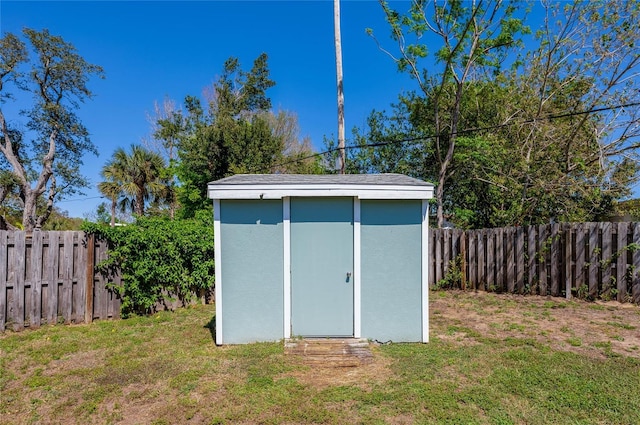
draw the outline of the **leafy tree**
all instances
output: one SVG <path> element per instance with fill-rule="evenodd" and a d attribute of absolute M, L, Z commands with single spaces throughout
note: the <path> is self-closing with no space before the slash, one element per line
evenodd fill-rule
<path fill-rule="evenodd" d="M 23 33 L 32 50 L 16 35 L 8 33 L 0 39 L 0 105 L 4 106 L 21 92 L 34 98 L 31 107 L 20 112 L 26 120 L 27 135 L 33 140 L 28 144 L 22 139 L 26 135 L 12 127 L 2 108 L 0 110 L 0 170 L 5 176 L 9 173 L 16 188 L 18 202 L 22 212 L 22 227 L 27 231 L 43 226 L 53 210 L 55 200 L 65 195 L 77 193 L 80 188 L 87 186 L 87 182 L 78 172 L 85 152 L 98 153 L 89 138 L 89 133 L 75 113 L 82 102 L 92 97 L 92 93 L 86 85 L 92 76 L 103 76 L 102 68 L 85 61 L 71 44 L 45 30 L 41 31 L 25 28 Z M 11 192 L 6 188 L 0 191 L 0 205 Z M 4 217 L 1 222 L 6 225 L 7 221 Z M 44 203 L 38 203 L 44 196 Z"/>
<path fill-rule="evenodd" d="M 397 43 L 397 51 L 395 55 L 387 51 L 397 64 L 400 71 L 408 73 L 417 83 L 422 96 L 429 99 L 430 132 L 433 136 L 433 157 L 438 166 L 435 195 L 437 207 L 437 222 L 440 227 L 444 221 L 445 186 L 451 177 L 450 167 L 454 157 L 458 132 L 467 126 L 462 113 L 462 104 L 468 81 L 484 81 L 499 70 L 501 65 L 520 43 L 517 37 L 527 30 L 522 19 L 515 17 L 516 7 L 514 3 L 480 1 L 470 2 L 454 0 L 441 3 L 422 0 L 413 1 L 409 10 L 404 16 L 391 8 L 385 0 L 379 0 L 391 29 L 391 36 Z M 428 54 L 427 44 L 421 39 L 426 35 L 437 38 L 441 44 L 435 55 L 435 67 L 421 67 L 420 63 Z"/>
<path fill-rule="evenodd" d="M 112 215 L 115 216 L 115 206 L 118 201 L 123 210 L 129 209 L 138 216 L 143 216 L 145 212 L 145 204 L 151 201 L 157 200 L 166 194 L 167 181 L 163 179 L 165 164 L 163 158 L 157 154 L 139 145 L 131 145 L 130 153 L 119 147 L 114 153 L 111 160 L 103 167 L 102 176 L 106 179 L 99 184 L 99 190 L 112 201 Z"/>
<path fill-rule="evenodd" d="M 175 193 L 180 208 L 179 217 L 194 217 L 197 211 L 212 208 L 206 194 L 207 182 L 238 173 L 299 172 L 321 172 L 317 160 L 308 157 L 311 152 L 310 142 L 306 139 L 300 140 L 297 119 L 293 114 L 281 111 L 275 114 L 271 111 L 271 101 L 265 92 L 276 83 L 270 80 L 266 54 L 261 54 L 254 62 L 250 71 L 244 71 L 237 58 L 229 58 L 225 63 L 222 73 L 209 91 L 205 108 L 197 97 L 189 96 L 185 97 L 185 111 L 174 108 L 158 116 L 153 137 L 161 142 L 165 149 L 169 146 L 175 146 L 177 155 L 173 169 L 178 181 Z"/>
<path fill-rule="evenodd" d="M 512 44 L 514 35 L 525 31 L 524 20 L 499 19 L 492 28 L 500 33 L 489 31 L 477 39 L 478 23 L 462 19 L 475 11 L 481 15 L 495 6 L 496 15 L 513 16 L 512 4 L 493 3 L 489 6 L 481 1 L 473 3 L 460 2 L 432 3 L 432 15 L 428 14 L 423 2 L 414 2 L 410 12 L 403 16 L 383 4 L 400 52 L 396 59 L 401 70 L 411 73 L 418 83 L 419 91 L 402 94 L 389 113 L 372 112 L 367 128 L 356 131 L 356 143 L 364 148 L 350 154 L 350 172 L 401 172 L 438 182 L 442 197 L 436 192 L 443 215 L 462 227 L 484 227 L 564 221 L 598 220 L 616 207 L 616 201 L 629 195 L 631 185 L 638 179 L 640 144 L 640 90 L 637 77 L 640 58 L 634 48 L 640 42 L 639 21 L 640 7 L 637 2 L 602 2 L 546 3 L 538 5 L 546 14 L 546 18 L 527 49 L 507 69 L 498 66 L 504 58 L 500 43 Z M 418 68 L 419 60 L 426 56 L 426 45 L 411 42 L 408 38 L 435 32 L 448 34 L 435 58 L 449 68 L 436 75 Z M 473 55 L 457 55 L 470 51 L 470 44 L 455 44 L 464 39 L 455 27 L 466 22 L 472 37 L 467 42 L 489 43 L 472 64 Z M 462 79 L 467 69 L 472 78 Z M 502 30 L 510 37 L 501 39 Z M 498 38 L 484 37 L 496 33 Z"/>

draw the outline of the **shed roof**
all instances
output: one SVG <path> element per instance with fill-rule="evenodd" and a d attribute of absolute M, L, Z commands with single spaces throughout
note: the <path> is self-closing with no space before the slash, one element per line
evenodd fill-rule
<path fill-rule="evenodd" d="M 433 197 L 433 185 L 424 181 L 400 174 L 362 174 L 328 175 L 274 174 L 239 174 L 208 183 L 208 190 L 209 198 L 216 199 L 279 199 L 289 196 L 354 196 L 364 199 L 429 199 Z"/>

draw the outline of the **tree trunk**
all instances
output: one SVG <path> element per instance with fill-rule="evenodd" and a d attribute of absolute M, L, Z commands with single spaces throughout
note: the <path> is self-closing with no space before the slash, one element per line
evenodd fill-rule
<path fill-rule="evenodd" d="M 24 205 L 23 216 L 22 220 L 23 230 L 29 233 L 33 231 L 35 225 L 36 217 L 36 205 L 37 197 L 32 190 L 28 190 L 25 194 L 24 201 Z"/>
<path fill-rule="evenodd" d="M 338 142 L 340 167 L 339 172 L 341 174 L 345 174 L 345 164 L 346 160 L 345 147 L 345 135 L 344 112 L 343 74 L 342 69 L 342 56 L 341 45 L 340 22 L 340 0 L 334 0 L 334 32 L 336 59 L 337 93 L 338 119 Z"/>
<path fill-rule="evenodd" d="M 143 216 L 144 212 L 144 196 L 142 193 L 138 193 L 137 195 L 136 193 L 135 204 L 135 214 L 139 216 Z"/>
<path fill-rule="evenodd" d="M 111 218 L 110 225 L 111 227 L 115 227 L 115 223 L 116 207 L 116 199 L 114 198 L 112 198 L 111 209 Z"/>

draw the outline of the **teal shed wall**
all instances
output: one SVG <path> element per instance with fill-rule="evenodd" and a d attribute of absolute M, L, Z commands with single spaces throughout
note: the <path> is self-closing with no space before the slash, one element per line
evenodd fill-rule
<path fill-rule="evenodd" d="M 422 269 L 421 242 L 422 207 L 421 201 L 403 200 L 361 200 L 361 328 L 363 337 L 380 341 L 409 342 L 421 341 L 422 336 L 422 301 L 421 277 Z"/>
<path fill-rule="evenodd" d="M 222 330 L 225 343 L 242 343 L 283 339 L 284 316 L 283 277 L 283 209 L 281 200 L 221 200 L 220 205 L 220 228 L 222 244 L 220 263 L 222 275 Z"/>

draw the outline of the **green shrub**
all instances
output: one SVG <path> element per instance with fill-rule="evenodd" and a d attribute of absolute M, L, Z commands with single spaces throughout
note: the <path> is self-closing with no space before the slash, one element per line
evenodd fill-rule
<path fill-rule="evenodd" d="M 124 317 L 134 314 L 147 314 L 153 312 L 156 307 L 169 294 L 183 301 L 190 301 L 199 294 L 210 292 L 214 285 L 214 239 L 212 218 L 208 215 L 186 220 L 170 220 L 162 217 L 138 218 L 134 224 L 112 228 L 106 225 L 90 223 L 83 224 L 84 231 L 106 241 L 109 246 L 109 258 L 98 264 L 98 269 L 105 273 L 119 269 L 124 285 L 112 287 L 119 293 L 122 300 L 121 312 Z"/>

